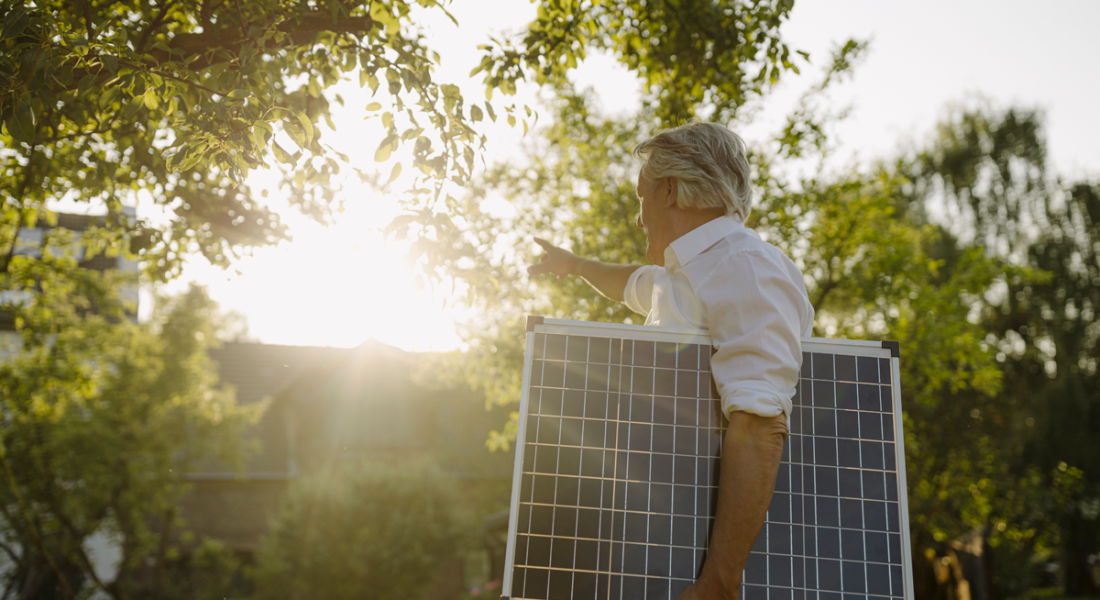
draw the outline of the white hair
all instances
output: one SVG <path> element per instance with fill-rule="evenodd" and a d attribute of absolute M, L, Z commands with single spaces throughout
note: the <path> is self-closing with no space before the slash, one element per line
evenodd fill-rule
<path fill-rule="evenodd" d="M 750 169 L 746 154 L 746 144 L 739 136 L 726 127 L 715 123 L 695 122 L 658 132 L 655 136 L 639 144 L 633 151 L 634 156 L 642 161 L 641 175 L 654 184 L 666 177 L 674 177 L 678 183 L 677 205 L 681 208 L 713 208 L 724 207 L 727 215 L 735 215 L 746 221 L 751 209 L 752 191 L 749 180 Z"/>

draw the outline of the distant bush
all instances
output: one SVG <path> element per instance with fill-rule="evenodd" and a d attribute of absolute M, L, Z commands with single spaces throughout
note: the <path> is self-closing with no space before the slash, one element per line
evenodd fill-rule
<path fill-rule="evenodd" d="M 257 564 L 253 572 L 257 600 L 324 598 L 328 600 L 405 600 L 418 596 L 433 581 L 439 562 L 456 554 L 464 536 L 463 520 L 458 513 L 458 498 L 452 481 L 427 463 L 364 466 L 305 478 L 294 484 L 272 522 L 272 527 L 257 556 Z"/>

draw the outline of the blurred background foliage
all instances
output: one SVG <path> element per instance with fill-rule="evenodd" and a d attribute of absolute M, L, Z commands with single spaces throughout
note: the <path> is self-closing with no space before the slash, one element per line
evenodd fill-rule
<path fill-rule="evenodd" d="M 240 461 L 240 431 L 259 414 L 236 406 L 231 391 L 215 390 L 206 348 L 216 340 L 218 316 L 199 290 L 166 302 L 152 323 L 134 324 L 119 294 L 121 276 L 79 269 L 59 229 L 41 243 L 57 252 L 17 254 L 18 230 L 51 217 L 48 206 L 61 199 L 105 205 L 109 216 L 80 239 L 87 251 L 140 259 L 147 282 L 172 279 L 190 253 L 227 267 L 249 248 L 272 244 L 290 235 L 280 218 L 244 180 L 253 169 L 277 169 L 294 208 L 321 222 L 334 220 L 343 200 L 333 175 L 356 166 L 322 139 L 335 84 L 345 73 L 378 94 L 368 107 L 388 133 L 373 155 L 395 178 L 405 167 L 419 174 L 393 232 L 414 238 L 413 254 L 430 274 L 460 281 L 479 317 L 464 333 L 470 351 L 432 361 L 430 368 L 483 392 L 492 405 L 518 401 L 524 314 L 625 322 L 641 320 L 576 280 L 527 279 L 534 234 L 611 262 L 641 262 L 645 239 L 635 226 L 633 146 L 657 130 L 695 118 L 744 125 L 777 82 L 809 66 L 780 36 L 792 2 L 713 0 L 544 1 L 529 28 L 515 36 L 487 40 L 481 65 L 486 101 L 463 98 L 456 87 L 432 79 L 435 56 L 417 28 L 417 10 L 446 11 L 439 2 L 282 2 L 0 2 L 0 284 L 18 332 L 18 347 L 0 365 L 6 486 L 0 486 L 4 551 L 15 568 L 6 572 L 4 597 L 65 597 L 64 587 L 92 587 L 116 598 L 223 593 L 236 566 L 215 541 L 197 541 L 188 580 L 165 566 L 184 559 L 168 541 L 180 524 L 174 510 L 188 466 L 209 457 Z M 815 335 L 900 340 L 914 559 L 920 598 L 956 598 L 946 559 L 975 538 L 990 562 L 988 585 L 1003 597 L 1050 584 L 1045 563 L 1061 563 L 1061 585 L 1068 594 L 1094 593 L 1089 558 L 1100 551 L 1100 387 L 1097 377 L 1100 296 L 1100 183 L 1064 180 L 1048 170 L 1040 112 L 975 104 L 950 110 L 927 140 L 878 160 L 833 167 L 831 125 L 844 115 L 824 109 L 832 85 L 852 75 L 867 47 L 853 39 L 805 76 L 819 78 L 778 131 L 750 148 L 758 198 L 749 224 L 791 256 L 803 271 L 818 317 Z M 392 586 L 412 592 L 418 583 L 401 574 L 437 557 L 432 549 L 385 534 L 395 506 L 421 507 L 440 544 L 462 538 L 461 518 L 445 508 L 446 483 L 426 488 L 399 472 L 366 472 L 301 482 L 283 509 L 255 572 L 263 597 L 283 597 L 304 585 L 324 586 L 335 597 L 361 593 L 339 581 L 369 566 L 392 570 Z M 644 82 L 637 112 L 610 118 L 594 110 L 592 94 L 569 85 L 569 70 L 593 50 L 609 51 Z M 484 141 L 477 123 L 498 117 L 528 129 L 531 111 L 508 101 L 522 79 L 544 85 L 543 123 L 527 138 L 524 156 L 474 172 L 474 160 Z M 125 558 L 114 581 L 98 581 L 82 545 L 97 530 L 118 537 Z M 126 217 L 121 207 L 146 191 L 169 217 L 161 224 Z M 490 449 L 507 450 L 515 436 L 515 417 L 487 440 Z M 361 539 L 365 535 L 378 547 L 355 559 L 338 550 Z M 356 504 L 367 486 L 384 501 Z M 404 164 L 393 156 L 399 146 L 411 150 Z"/>
<path fill-rule="evenodd" d="M 469 515 L 463 515 L 455 483 L 430 463 L 362 465 L 327 471 L 295 482 L 273 520 L 271 532 L 260 550 L 254 574 L 257 600 L 319 597 L 335 599 L 398 600 L 419 597 L 432 581 L 430 574 L 442 560 L 459 555 L 474 538 L 476 529 Z"/>
<path fill-rule="evenodd" d="M 214 540 L 198 540 L 186 557 L 180 553 L 178 502 L 188 487 L 186 473 L 214 458 L 239 466 L 246 450 L 241 440 L 246 426 L 257 421 L 263 406 L 237 407 L 231 390 L 216 389 L 217 375 L 206 349 L 217 342 L 217 307 L 199 287 L 175 298 L 162 300 L 151 323 L 138 325 L 110 308 L 119 306 L 115 278 L 80 268 L 63 247 L 36 260 L 13 259 L 13 273 L 34 279 L 43 289 L 34 302 L 4 306 L 18 324 L 21 348 L 0 362 L 4 425 L 0 438 L 6 481 L 0 488 L 0 538 L 7 567 L 0 577 L 0 587 L 19 598 L 64 598 L 83 588 L 100 589 L 115 597 L 221 597 L 235 569 L 233 557 Z M 109 580 L 100 579 L 87 543 L 95 534 L 112 536 L 120 551 L 117 573 Z M 175 567 L 183 564 L 193 566 L 184 577 Z M 86 310 L 91 299 L 99 311 Z"/>

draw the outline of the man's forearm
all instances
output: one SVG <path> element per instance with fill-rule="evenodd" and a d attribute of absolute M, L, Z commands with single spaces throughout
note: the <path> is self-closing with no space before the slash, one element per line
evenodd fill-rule
<path fill-rule="evenodd" d="M 582 277 L 590 285 L 600 293 L 611 300 L 622 302 L 624 289 L 632 273 L 640 267 L 640 265 L 627 265 L 607 263 L 592 259 L 580 258 L 573 274 Z"/>
<path fill-rule="evenodd" d="M 718 506 L 708 554 L 699 582 L 700 586 L 715 591 L 714 597 L 736 598 L 739 591 L 745 564 L 765 519 L 774 489 L 787 429 L 785 415 L 768 418 L 742 412 L 733 412 L 723 445 L 720 470 Z"/>

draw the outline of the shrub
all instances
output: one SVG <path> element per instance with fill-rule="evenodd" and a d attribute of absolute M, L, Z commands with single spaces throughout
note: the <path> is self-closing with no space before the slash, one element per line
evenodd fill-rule
<path fill-rule="evenodd" d="M 439 562 L 456 554 L 463 537 L 464 526 L 457 509 L 458 498 L 452 481 L 428 463 L 404 463 L 395 465 L 372 465 L 334 471 L 298 480 L 289 491 L 258 554 L 254 576 L 258 600 L 322 598 L 329 600 L 404 600 L 418 595 L 431 583 Z"/>

